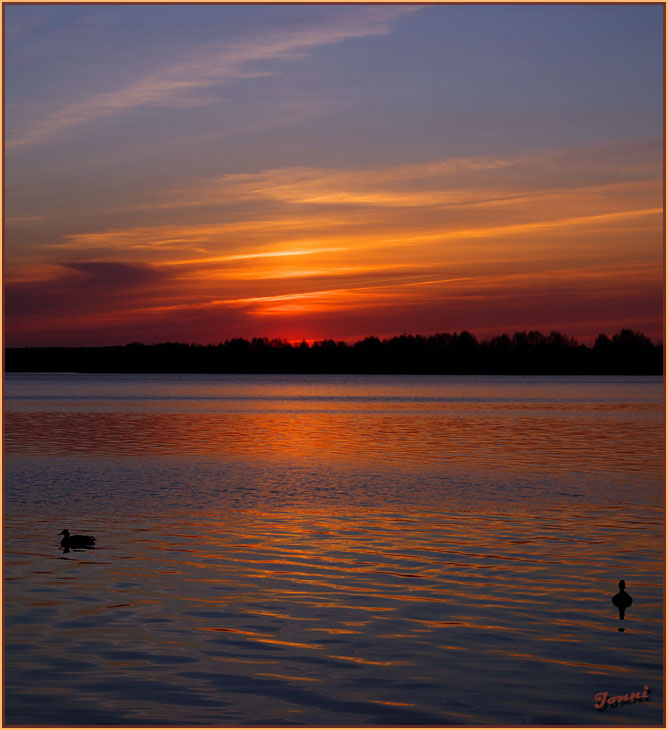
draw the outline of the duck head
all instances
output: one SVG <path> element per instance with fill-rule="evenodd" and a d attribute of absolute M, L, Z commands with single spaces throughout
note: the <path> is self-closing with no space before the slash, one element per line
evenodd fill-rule
<path fill-rule="evenodd" d="M 618 585 L 621 592 L 625 590 L 625 582 L 624 580 L 620 580 Z"/>
<path fill-rule="evenodd" d="M 64 535 L 66 539 L 67 538 L 70 536 L 69 530 L 65 529 L 58 535 Z"/>

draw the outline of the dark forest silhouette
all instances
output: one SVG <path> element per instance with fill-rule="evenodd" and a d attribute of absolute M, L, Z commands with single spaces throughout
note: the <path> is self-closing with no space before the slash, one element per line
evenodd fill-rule
<path fill-rule="evenodd" d="M 555 331 L 546 336 L 537 331 L 517 332 L 511 336 L 505 334 L 480 341 L 469 332 L 423 335 L 404 335 L 381 340 L 376 337 L 368 337 L 351 345 L 329 339 L 309 344 L 305 342 L 294 346 L 284 340 L 261 338 L 228 340 L 216 345 L 183 344 L 170 342 L 148 345 L 133 343 L 122 346 L 90 347 L 40 347 L 6 348 L 5 369 L 9 372 L 216 373 L 351 373 L 406 374 L 629 374 L 634 375 L 661 374 L 663 370 L 663 346 L 654 344 L 644 335 L 625 329 L 611 338 L 601 333 L 591 348 Z"/>

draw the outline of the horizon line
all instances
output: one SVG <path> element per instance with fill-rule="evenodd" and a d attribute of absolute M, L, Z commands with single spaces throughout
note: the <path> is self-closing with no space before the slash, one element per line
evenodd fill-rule
<path fill-rule="evenodd" d="M 240 340 L 248 342 L 261 341 L 268 344 L 274 343 L 296 347 L 306 344 L 310 349 L 313 345 L 329 342 L 351 346 L 374 338 L 382 343 L 403 338 L 420 338 L 427 339 L 443 335 L 456 336 L 469 335 L 479 344 L 488 343 L 503 336 L 512 340 L 517 335 L 537 335 L 548 340 L 552 334 L 558 335 L 569 341 L 575 342 L 577 346 L 593 347 L 599 337 L 604 336 L 611 340 L 625 332 L 645 338 L 654 346 L 663 346 L 663 339 L 654 339 L 637 330 L 626 327 L 622 327 L 611 335 L 601 332 L 594 336 L 579 339 L 559 330 L 551 329 L 547 335 L 540 329 L 517 329 L 504 331 L 491 335 L 478 335 L 467 329 L 448 331 L 435 331 L 428 334 L 405 332 L 381 336 L 372 333 L 366 336 L 306 338 L 292 339 L 280 336 L 258 335 L 250 337 L 239 336 L 226 338 L 215 342 L 193 342 L 169 340 L 150 342 L 132 341 L 119 344 L 89 345 L 30 345 L 29 340 L 22 345 L 4 345 L 4 350 L 20 349 L 97 349 L 135 346 L 152 347 L 163 345 L 175 345 L 191 347 L 216 347 Z"/>

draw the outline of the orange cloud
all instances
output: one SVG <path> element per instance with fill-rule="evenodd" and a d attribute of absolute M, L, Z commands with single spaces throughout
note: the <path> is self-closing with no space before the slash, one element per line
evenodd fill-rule
<path fill-rule="evenodd" d="M 165 191 L 164 206 L 200 201 L 201 215 L 188 214 L 193 223 L 162 221 L 156 224 L 70 233 L 42 248 L 50 256 L 31 272 L 29 261 L 8 262 L 8 275 L 17 286 L 21 301 L 38 300 L 38 288 L 44 291 L 52 324 L 69 318 L 72 327 L 173 319 L 208 318 L 219 312 L 244 323 L 291 321 L 291 331 L 299 331 L 295 322 L 338 314 L 352 322 L 374 312 L 456 310 L 472 315 L 503 306 L 514 312 L 521 302 L 539 299 L 541 308 L 550 309 L 541 292 L 568 297 L 590 308 L 614 301 L 614 290 L 642 303 L 662 285 L 662 229 L 661 184 L 647 155 L 637 147 L 618 147 L 608 160 L 600 149 L 588 154 L 539 152 L 511 158 L 465 158 L 372 170 L 334 170 L 291 168 L 206 180 L 179 191 Z M 59 304 L 57 296 L 91 302 L 83 314 Z M 118 272 L 134 272 L 133 289 L 126 288 Z M 210 207 L 223 194 L 229 205 Z M 115 273 L 106 288 L 101 272 Z"/>

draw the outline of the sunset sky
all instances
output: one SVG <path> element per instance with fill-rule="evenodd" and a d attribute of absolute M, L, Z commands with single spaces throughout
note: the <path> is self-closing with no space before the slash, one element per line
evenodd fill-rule
<path fill-rule="evenodd" d="M 152 5 L 5 5 L 6 121 L 5 337 L 7 345 L 99 345 L 169 341 L 213 343 L 234 337 L 280 337 L 293 341 L 465 330 L 484 336 L 526 329 L 557 330 L 586 341 L 627 326 L 663 340 L 662 104 L 663 74 L 663 5 Z"/>

